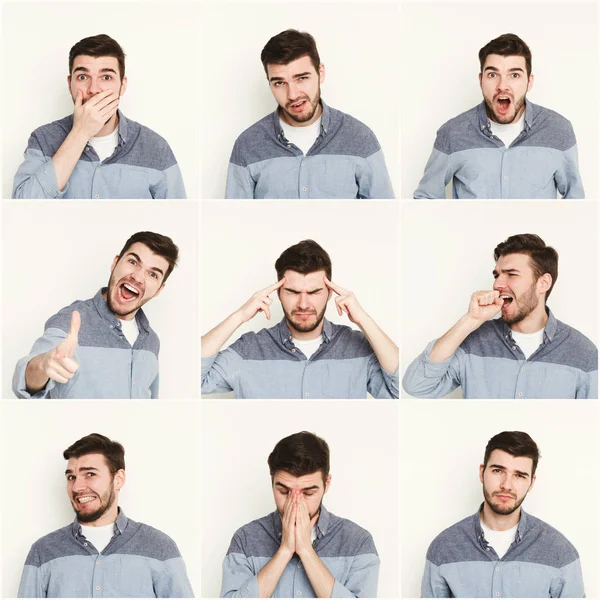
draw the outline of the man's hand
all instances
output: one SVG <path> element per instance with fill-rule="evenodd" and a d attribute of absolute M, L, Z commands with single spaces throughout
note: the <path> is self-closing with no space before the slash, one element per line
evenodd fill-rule
<path fill-rule="evenodd" d="M 70 329 L 66 338 L 53 349 L 42 355 L 42 359 L 41 368 L 48 379 L 64 384 L 71 380 L 80 366 L 73 358 L 78 344 L 78 336 L 81 322 L 80 313 L 77 311 L 72 311 Z"/>
<path fill-rule="evenodd" d="M 83 92 L 78 90 L 75 103 L 73 122 L 73 130 L 79 133 L 86 138 L 86 141 L 95 136 L 115 114 L 119 105 L 119 96 L 110 90 L 106 90 L 99 93 L 92 97 L 84 103 L 83 100 Z"/>
<path fill-rule="evenodd" d="M 367 316 L 367 314 L 359 303 L 354 293 L 343 288 L 329 281 L 325 275 L 323 278 L 326 286 L 337 295 L 335 301 L 338 313 L 341 317 L 344 311 L 348 316 L 351 322 L 359 326 L 364 321 Z"/>
<path fill-rule="evenodd" d="M 496 290 L 491 291 L 478 291 L 472 294 L 470 301 L 468 315 L 474 319 L 483 323 L 484 322 L 491 319 L 499 313 L 502 309 L 503 301 L 500 297 L 500 293 Z"/>
<path fill-rule="evenodd" d="M 294 501 L 293 491 L 290 491 L 287 496 L 284 506 L 282 521 L 282 537 L 280 547 L 291 558 L 296 551 L 295 538 L 295 529 L 297 506 Z"/>
<path fill-rule="evenodd" d="M 272 303 L 272 299 L 268 296 L 282 286 L 286 282 L 285 278 L 283 278 L 276 283 L 255 293 L 241 308 L 236 311 L 242 320 L 242 322 L 246 322 L 250 320 L 259 312 L 264 312 L 268 320 L 270 320 L 270 306 Z"/>
<path fill-rule="evenodd" d="M 296 553 L 302 558 L 307 550 L 312 549 L 311 535 L 314 527 L 318 519 L 318 514 L 311 519 L 309 513 L 308 507 L 301 491 L 295 491 L 296 515 L 295 541 Z"/>

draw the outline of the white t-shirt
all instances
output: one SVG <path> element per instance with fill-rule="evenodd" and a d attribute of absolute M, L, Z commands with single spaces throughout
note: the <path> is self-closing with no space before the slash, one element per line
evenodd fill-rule
<path fill-rule="evenodd" d="M 322 334 L 316 338 L 311 340 L 299 340 L 292 338 L 294 345 L 303 352 L 308 360 L 317 351 L 320 346 L 322 342 Z"/>
<path fill-rule="evenodd" d="M 313 543 L 313 545 L 317 537 L 317 528 L 315 524 L 311 532 L 311 543 Z"/>
<path fill-rule="evenodd" d="M 134 318 L 129 320 L 118 319 L 120 320 L 123 333 L 130 344 L 133 348 L 139 334 L 139 330 L 136 319 Z"/>
<path fill-rule="evenodd" d="M 524 112 L 520 118 L 512 123 L 504 124 L 497 123 L 491 120 L 490 121 L 492 133 L 500 139 L 505 145 L 508 148 L 519 135 L 522 131 L 524 127 Z"/>
<path fill-rule="evenodd" d="M 505 555 L 515 538 L 516 532 L 518 527 L 518 523 L 511 529 L 504 531 L 497 531 L 489 529 L 482 521 L 480 521 L 484 536 L 489 545 L 493 547 L 500 559 Z"/>
<path fill-rule="evenodd" d="M 306 155 L 307 153 L 314 144 L 320 133 L 321 117 L 319 117 L 313 124 L 306 126 L 291 126 L 280 119 L 280 123 L 284 132 L 284 134 L 288 141 L 292 143 L 296 146 Z"/>
<path fill-rule="evenodd" d="M 538 331 L 530 334 L 528 334 L 512 331 L 512 337 L 522 351 L 527 359 L 536 351 L 543 341 L 544 328 Z"/>
<path fill-rule="evenodd" d="M 96 548 L 100 554 L 106 547 L 108 545 L 114 534 L 114 522 L 108 525 L 97 527 L 90 526 L 81 524 L 83 534 L 88 541 L 92 543 L 95 548 Z"/>
<path fill-rule="evenodd" d="M 118 143 L 118 125 L 113 132 L 105 136 L 90 138 L 89 143 L 94 149 L 98 155 L 101 162 L 112 155 Z"/>

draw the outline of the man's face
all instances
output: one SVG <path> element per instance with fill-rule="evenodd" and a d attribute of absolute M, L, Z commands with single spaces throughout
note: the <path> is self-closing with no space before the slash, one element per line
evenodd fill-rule
<path fill-rule="evenodd" d="M 300 477 L 296 477 L 285 471 L 277 470 L 272 479 L 272 485 L 273 493 L 277 509 L 280 515 L 283 516 L 284 507 L 288 494 L 292 490 L 298 490 L 302 491 L 309 513 L 311 519 L 320 512 L 323 497 L 329 488 L 331 478 L 330 474 L 324 483 L 323 478 L 323 473 L 319 471 L 306 475 Z"/>
<path fill-rule="evenodd" d="M 127 85 L 127 79 L 125 76 L 121 82 L 118 59 L 111 56 L 95 57 L 84 55 L 80 55 L 74 58 L 72 74 L 68 77 L 69 89 L 74 103 L 80 90 L 83 94 L 83 103 L 102 91 L 110 90 L 120 97 L 125 92 Z"/>
<path fill-rule="evenodd" d="M 154 253 L 144 244 L 139 241 L 130 246 L 119 259 L 118 255 L 113 261 L 106 299 L 109 308 L 117 317 L 128 320 L 133 319 L 137 310 L 154 297 L 158 295 L 164 286 L 163 281 L 169 265 L 166 259 Z"/>
<path fill-rule="evenodd" d="M 315 71 L 312 61 L 308 56 L 304 56 L 285 65 L 267 64 L 267 77 L 274 97 L 281 108 L 280 117 L 288 124 L 294 126 L 308 125 L 317 120 L 321 113 L 320 108 L 320 84 L 325 80 L 325 72 L 324 65 L 320 65 L 319 72 Z"/>
<path fill-rule="evenodd" d="M 507 124 L 519 119 L 525 110 L 525 102 L 526 94 L 531 88 L 533 84 L 533 75 L 527 76 L 525 57 L 519 56 L 502 56 L 495 54 L 490 54 L 486 59 L 482 71 L 479 75 L 480 84 L 485 102 L 488 117 L 499 124 Z"/>
<path fill-rule="evenodd" d="M 101 454 L 89 454 L 76 458 L 69 458 L 66 473 L 67 485 L 67 493 L 80 523 L 90 523 L 98 520 L 113 507 L 117 499 L 117 492 L 124 480 L 123 471 L 118 471 L 114 478 L 110 472 L 105 457 Z"/>
<path fill-rule="evenodd" d="M 502 308 L 502 318 L 509 325 L 520 322 L 532 313 L 540 305 L 545 306 L 544 299 L 547 288 L 542 278 L 536 281 L 530 262 L 530 256 L 523 254 L 509 254 L 499 258 L 493 272 L 495 280 L 493 289 L 498 291 L 504 300 Z"/>
<path fill-rule="evenodd" d="M 516 457 L 497 449 L 492 452 L 486 465 L 480 465 L 480 480 L 483 485 L 484 498 L 486 503 L 494 513 L 501 515 L 510 515 L 519 508 L 535 481 L 535 475 L 532 475 L 533 459 L 526 457 Z"/>
<path fill-rule="evenodd" d="M 321 325 L 325 312 L 330 293 L 324 282 L 325 273 L 322 269 L 305 275 L 291 270 L 286 270 L 283 275 L 286 279 L 285 284 L 279 289 L 279 296 L 286 319 L 291 329 L 303 333 L 312 332 Z"/>

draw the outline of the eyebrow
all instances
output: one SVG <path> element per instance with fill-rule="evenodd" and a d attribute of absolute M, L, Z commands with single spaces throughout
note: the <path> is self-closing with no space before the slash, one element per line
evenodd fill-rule
<path fill-rule="evenodd" d="M 73 69 L 73 73 L 80 71 L 88 73 L 91 71 L 86 67 L 82 66 L 78 66 Z M 101 68 L 99 72 L 103 73 L 108 72 L 116 74 L 116 73 L 115 69 L 106 67 L 107 68 Z"/>
<path fill-rule="evenodd" d="M 524 69 L 523 69 L 519 67 L 509 68 L 508 72 L 524 72 Z M 498 71 L 500 70 L 493 66 L 489 66 L 485 67 L 484 71 L 489 71 L 500 72 Z"/>
<path fill-rule="evenodd" d="M 505 466 L 496 464 L 489 465 L 490 468 L 497 468 L 505 471 L 507 470 Z M 513 471 L 517 474 L 522 475 L 529 477 L 531 475 L 527 472 L 522 471 L 518 470 Z"/>
<path fill-rule="evenodd" d="M 135 253 L 134 252 L 130 252 L 126 255 L 128 256 L 132 256 L 139 262 L 143 265 L 144 264 L 140 257 Z M 157 272 L 164 276 L 164 273 L 160 268 L 156 267 L 150 267 L 150 270 Z"/>
<path fill-rule="evenodd" d="M 324 287 L 320 287 L 310 290 L 308 290 L 307 293 L 310 294 L 315 293 L 324 289 Z M 287 291 L 295 293 L 301 293 L 301 291 L 293 289 L 294 288 L 284 287 L 284 290 Z"/>
<path fill-rule="evenodd" d="M 521 272 L 517 269 L 513 268 L 508 268 L 510 269 L 501 269 L 500 273 L 519 273 Z M 493 275 L 495 276 L 499 274 L 499 271 L 495 269 L 493 271 Z"/>
<path fill-rule="evenodd" d="M 80 472 L 85 471 L 98 471 L 98 469 L 94 467 L 81 467 L 77 470 Z M 74 470 L 68 469 L 65 472 L 65 474 L 72 474 Z"/>
<path fill-rule="evenodd" d="M 309 75 L 311 75 L 311 72 L 301 72 L 303 73 L 295 74 L 292 76 L 292 80 L 293 79 Z M 286 78 L 280 77 L 274 77 L 276 76 L 269 78 L 269 81 L 282 81 Z"/>
<path fill-rule="evenodd" d="M 282 488 L 285 490 L 289 491 L 292 489 L 287 486 L 279 482 L 276 482 L 275 485 L 277 487 Z M 301 491 L 307 491 L 315 489 L 320 489 L 318 485 L 312 485 L 314 486 L 309 486 L 304 488 L 300 488 L 303 490 Z"/>

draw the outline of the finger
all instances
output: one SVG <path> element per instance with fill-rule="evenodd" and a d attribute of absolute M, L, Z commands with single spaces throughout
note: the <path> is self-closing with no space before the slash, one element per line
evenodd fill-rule
<path fill-rule="evenodd" d="M 65 377 L 59 374 L 56 370 L 52 369 L 49 369 L 46 374 L 52 380 L 62 384 L 66 384 L 69 380 L 70 378 Z"/>
<path fill-rule="evenodd" d="M 328 287 L 333 290 L 333 291 L 339 295 L 347 294 L 347 290 L 337 285 L 332 282 L 325 276 L 324 277 L 324 281 L 327 287 Z"/>
<path fill-rule="evenodd" d="M 70 379 L 74 376 L 75 372 L 70 370 L 65 367 L 59 362 L 55 362 L 50 364 L 48 368 L 48 372 L 53 372 L 65 378 Z"/>
<path fill-rule="evenodd" d="M 339 302 L 339 298 L 337 298 L 335 302 L 336 304 L 337 310 L 339 315 L 342 316 L 343 312 Z"/>
<path fill-rule="evenodd" d="M 96 107 L 104 100 L 110 96 L 116 94 L 111 90 L 104 90 L 95 95 L 89 99 L 87 103 L 91 106 Z"/>
<path fill-rule="evenodd" d="M 81 317 L 79 311 L 74 310 L 71 315 L 71 319 L 69 333 L 68 331 L 67 337 L 78 341 L 78 336 L 81 324 Z"/>
<path fill-rule="evenodd" d="M 77 93 L 75 101 L 75 107 L 77 108 L 82 106 L 83 102 L 83 92 L 81 89 L 77 91 Z"/>
<path fill-rule="evenodd" d="M 266 288 L 261 292 L 267 295 L 268 295 L 279 288 L 284 284 L 286 280 L 285 277 L 281 277 L 283 278 L 276 283 Z"/>
<path fill-rule="evenodd" d="M 262 308 L 262 309 L 265 314 L 267 319 L 270 320 L 270 310 L 269 306 L 265 303 L 263 303 Z"/>
<path fill-rule="evenodd" d="M 61 367 L 71 374 L 75 374 L 79 367 L 79 363 L 71 358 L 67 357 L 64 357 L 56 361 Z"/>
<path fill-rule="evenodd" d="M 267 296 L 263 297 L 265 298 L 261 298 L 262 302 L 268 305 L 269 306 L 272 304 L 273 300 Z"/>
<path fill-rule="evenodd" d="M 500 309 L 502 308 L 504 301 L 504 300 L 500 298 L 496 298 L 494 301 L 494 304 Z"/>
<path fill-rule="evenodd" d="M 99 115 L 100 113 L 101 118 L 107 119 L 109 118 L 117 112 L 119 106 L 119 102 L 117 99 L 115 102 L 101 109 Z"/>

